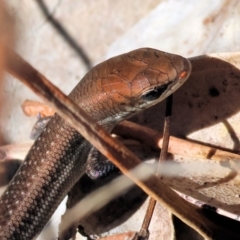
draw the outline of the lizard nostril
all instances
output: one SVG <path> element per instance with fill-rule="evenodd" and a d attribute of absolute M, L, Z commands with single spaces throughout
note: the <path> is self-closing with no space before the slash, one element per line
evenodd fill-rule
<path fill-rule="evenodd" d="M 186 59 L 184 59 L 184 67 L 180 73 L 179 72 L 178 79 L 180 80 L 184 80 L 184 79 L 186 80 L 190 74 L 192 67 L 190 61 L 189 61 Z"/>
<path fill-rule="evenodd" d="M 187 74 L 187 71 L 183 70 L 185 71 L 182 71 L 179 75 L 179 79 L 181 79 L 186 78 Z"/>

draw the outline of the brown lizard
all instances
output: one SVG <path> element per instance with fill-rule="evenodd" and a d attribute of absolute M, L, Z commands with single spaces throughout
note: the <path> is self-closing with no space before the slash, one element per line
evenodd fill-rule
<path fill-rule="evenodd" d="M 87 158 L 92 145 L 88 142 L 74 129 L 56 114 L 55 114 L 31 148 L 22 165 L 5 191 L 0 200 L 0 240 L 14 239 L 23 240 L 31 239 L 39 233 L 46 224 L 57 207 L 68 192 L 85 171 Z M 94 119 L 107 130 L 110 131 L 118 122 L 128 118 L 137 113 L 161 101 L 171 94 L 183 84 L 190 74 L 191 68 L 190 62 L 186 59 L 180 56 L 171 54 L 148 48 L 142 48 L 110 59 L 99 64 L 89 71 L 72 91 L 69 96 Z"/>

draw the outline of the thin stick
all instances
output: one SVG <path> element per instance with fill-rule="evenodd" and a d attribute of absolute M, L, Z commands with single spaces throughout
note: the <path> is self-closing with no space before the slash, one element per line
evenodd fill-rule
<path fill-rule="evenodd" d="M 235 160 L 240 160 L 240 155 L 232 152 L 229 150 L 222 150 L 222 149 L 204 145 L 190 140 L 182 139 L 172 136 L 170 136 L 170 140 L 168 150 L 169 153 L 185 156 L 196 159 L 205 159 L 217 161 L 225 161 L 234 159 Z M 118 124 L 113 130 L 113 134 L 114 133 L 125 138 L 135 139 L 144 144 L 156 149 L 162 148 L 163 144 L 163 137 L 162 133 L 148 127 L 144 126 L 128 121 L 123 121 Z"/>
<path fill-rule="evenodd" d="M 159 160 L 160 163 L 166 160 L 167 158 L 168 148 L 170 136 L 170 127 L 172 108 L 172 95 L 171 95 L 167 98 L 166 103 L 166 109 L 164 122 L 163 137 L 163 143 Z M 140 232 L 140 236 L 142 237 L 146 237 L 148 235 L 149 231 L 149 227 L 153 214 L 156 205 L 156 201 L 154 198 L 150 198 L 148 205 L 148 206 L 143 222 Z M 159 176 L 159 169 L 161 165 L 162 164 L 159 164 L 156 171 L 156 176 L 160 177 Z"/>

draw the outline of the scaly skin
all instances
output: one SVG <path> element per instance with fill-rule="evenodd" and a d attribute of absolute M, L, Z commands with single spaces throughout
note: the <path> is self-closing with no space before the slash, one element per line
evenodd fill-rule
<path fill-rule="evenodd" d="M 25 160 L 8 187 L 0 199 L 0 240 L 24 240 L 31 239 L 41 231 L 48 221 L 59 204 L 72 187 L 79 179 L 85 171 L 87 157 L 90 150 L 91 146 L 80 134 L 61 119 L 56 113 L 52 118 L 47 126 L 31 148 Z M 109 131 L 120 121 L 126 119 L 142 110 L 151 106 L 161 101 L 182 85 L 189 75 L 191 70 L 191 66 L 188 60 L 176 55 L 169 54 L 153 49 L 149 49 L 145 48 L 136 50 L 110 59 L 97 65 L 89 72 L 84 77 L 69 95 L 81 107 L 99 123 Z"/>

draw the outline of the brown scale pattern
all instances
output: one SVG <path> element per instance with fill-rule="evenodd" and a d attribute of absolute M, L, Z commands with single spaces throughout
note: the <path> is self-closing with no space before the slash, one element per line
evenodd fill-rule
<path fill-rule="evenodd" d="M 56 114 L 49 124 L 47 128 L 38 139 L 33 146 L 26 159 L 9 187 L 1 199 L 0 204 L 1 213 L 0 222 L 0 239 L 30 239 L 44 227 L 58 205 L 66 194 L 66 190 L 75 183 L 84 172 L 86 159 L 91 146 L 73 129 L 62 121 Z M 55 128 L 56 124 L 62 127 Z M 8 225 L 6 221 L 12 224 Z"/>

